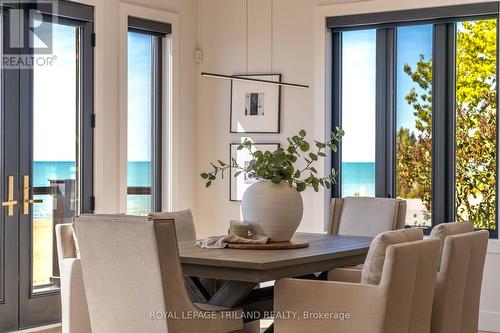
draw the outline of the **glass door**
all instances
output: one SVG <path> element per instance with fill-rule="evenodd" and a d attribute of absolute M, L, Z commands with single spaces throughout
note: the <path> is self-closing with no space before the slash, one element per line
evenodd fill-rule
<path fill-rule="evenodd" d="M 77 118 L 79 105 L 77 98 L 78 66 L 78 45 L 79 27 L 57 23 L 34 20 L 35 32 L 39 29 L 45 29 L 52 32 L 52 44 L 53 52 L 57 57 L 52 66 L 34 66 L 30 72 L 23 72 L 23 78 L 30 81 L 31 104 L 24 105 L 21 123 L 21 132 L 28 134 L 26 139 L 21 142 L 21 172 L 20 177 L 23 200 L 20 217 L 21 221 L 21 243 L 26 244 L 21 255 L 24 264 L 22 268 L 22 289 L 28 297 L 21 301 L 26 309 L 26 326 L 30 326 L 36 320 L 28 317 L 47 317 L 50 313 L 54 321 L 58 319 L 60 310 L 58 288 L 58 266 L 54 235 L 54 226 L 59 223 L 69 222 L 78 210 L 79 194 L 77 190 L 78 156 L 77 152 L 78 142 Z"/>
<path fill-rule="evenodd" d="M 16 27 L 21 40 L 15 51 L 16 62 L 1 73 L 16 73 L 19 83 L 9 97 L 15 107 L 5 108 L 5 114 L 14 113 L 11 120 L 3 122 L 4 130 L 17 131 L 17 135 L 10 136 L 4 144 L 4 152 L 10 155 L 5 161 L 13 171 L 15 191 L 13 197 L 17 203 L 14 207 L 13 223 L 17 227 L 6 236 L 19 241 L 15 246 L 17 259 L 10 270 L 15 270 L 17 287 L 11 284 L 16 292 L 15 329 L 30 327 L 59 321 L 61 317 L 59 268 L 54 231 L 56 224 L 71 223 L 74 216 L 82 212 L 92 212 L 92 128 L 93 124 L 92 85 L 93 58 L 92 53 L 92 7 L 71 4 L 64 2 L 51 2 L 42 7 L 38 1 L 35 7 L 27 3 L 6 11 L 8 19 L 16 21 L 9 27 Z M 5 182 L 11 174 L 4 172 L 1 179 Z M 4 249 L 5 257 L 11 257 L 11 251 Z M 9 47 L 15 44 L 11 33 Z M 88 14 L 75 20 L 76 14 Z M 0 328 L 4 318 L 0 316 Z"/>

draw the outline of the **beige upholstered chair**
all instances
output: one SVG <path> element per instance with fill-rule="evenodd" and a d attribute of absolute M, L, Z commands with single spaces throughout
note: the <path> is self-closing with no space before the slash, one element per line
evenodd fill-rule
<path fill-rule="evenodd" d="M 414 228 L 412 229 L 404 229 L 384 232 L 378 235 L 373 239 L 364 264 L 361 268 L 355 267 L 349 268 L 335 269 L 328 272 L 328 280 L 333 281 L 371 284 L 378 285 L 380 281 L 387 248 L 392 245 L 408 242 L 418 241 L 423 239 L 423 233 L 422 229 Z"/>
<path fill-rule="evenodd" d="M 333 198 L 331 201 L 331 211 L 330 222 L 328 233 L 336 235 L 342 235 L 365 236 L 374 237 L 383 232 L 405 228 L 406 212 L 406 201 L 400 199 L 384 198 L 362 197 L 347 197 L 345 198 Z M 337 268 L 328 272 L 329 280 L 349 282 L 359 282 L 361 274 L 362 265 L 353 267 Z"/>
<path fill-rule="evenodd" d="M 275 287 L 274 310 L 278 313 L 297 313 L 297 317 L 279 318 L 275 319 L 275 331 L 279 333 L 307 332 L 386 333 L 416 333 L 429 332 L 430 328 L 433 297 L 437 270 L 437 262 L 439 251 L 439 241 L 434 239 L 391 245 L 387 248 L 386 260 L 383 265 L 382 277 L 379 285 L 325 281 L 314 281 L 294 279 L 281 279 L 276 282 Z M 341 320 L 341 318 L 349 313 L 349 319 Z M 303 314 L 310 314 L 310 319 L 306 318 Z M 328 317 L 316 318 L 318 314 Z"/>
<path fill-rule="evenodd" d="M 185 288 L 179 258 L 174 224 L 172 219 L 149 219 L 145 217 L 101 216 L 83 215 L 74 219 L 80 247 L 82 267 L 93 333 L 178 332 L 229 332 L 242 330 L 242 319 L 224 319 L 218 308 L 204 309 L 193 304 L 189 298 Z M 183 319 L 182 313 L 198 317 L 190 320 Z M 178 314 L 178 319 L 172 318 L 174 314 Z"/>
<path fill-rule="evenodd" d="M 347 197 L 345 198 L 333 198 L 331 202 L 331 208 L 330 223 L 328 233 L 336 235 L 370 236 L 374 237 L 380 233 L 391 230 L 403 229 L 405 227 L 406 209 L 406 200 L 386 198 L 360 197 Z"/>
<path fill-rule="evenodd" d="M 60 224 L 56 226 L 56 237 L 60 271 L 61 283 L 62 319 L 62 327 L 63 333 L 87 333 L 91 332 L 89 315 L 81 270 L 80 260 L 77 255 L 78 248 L 73 230 L 72 224 Z M 190 210 L 181 210 L 183 211 L 164 213 L 151 213 L 155 216 L 174 219 L 176 227 L 176 233 L 178 241 L 196 241 L 196 236 L 194 222 L 192 214 Z M 215 283 L 208 283 L 211 281 L 202 281 L 207 285 L 206 288 L 211 287 Z"/>
<path fill-rule="evenodd" d="M 148 214 L 150 217 L 164 219 L 174 219 L 176 231 L 177 241 L 179 242 L 192 241 L 196 241 L 196 235 L 193 215 L 190 209 L 173 212 L 157 212 Z M 185 280 L 189 291 L 196 294 L 191 294 L 192 299 L 197 299 L 206 303 L 203 299 L 204 295 L 198 293 L 198 288 L 190 277 L 186 277 Z M 198 278 L 198 279 L 208 293 L 215 293 L 217 286 L 217 280 L 208 278 Z"/>
<path fill-rule="evenodd" d="M 196 241 L 196 234 L 193 215 L 190 209 L 183 210 L 174 212 L 166 212 L 150 213 L 149 216 L 154 218 L 167 219 L 172 219 L 175 221 L 175 225 L 177 240 L 178 242 L 191 241 Z"/>
<path fill-rule="evenodd" d="M 61 285 L 62 324 L 62 333 L 91 333 L 90 323 L 80 261 L 77 255 L 77 250 L 74 237 L 72 224 L 58 224 L 55 229 L 59 266 Z"/>
<path fill-rule="evenodd" d="M 483 231 L 459 233 L 445 238 L 440 270 L 437 277 L 433 308 L 431 333 L 446 333 L 450 332 L 463 333 L 476 333 L 478 329 L 479 303 L 484 265 L 489 235 L 488 231 Z M 465 223 L 449 223 L 447 232 L 458 232 L 459 228 L 466 228 Z"/>
<path fill-rule="evenodd" d="M 436 225 L 431 231 L 430 236 L 432 238 L 436 238 L 440 240 L 441 244 L 441 248 L 440 252 L 439 263 L 441 262 L 442 253 L 444 248 L 445 240 L 448 236 L 456 235 L 475 231 L 474 230 L 474 226 L 472 222 L 453 222 L 449 223 L 444 223 Z"/>

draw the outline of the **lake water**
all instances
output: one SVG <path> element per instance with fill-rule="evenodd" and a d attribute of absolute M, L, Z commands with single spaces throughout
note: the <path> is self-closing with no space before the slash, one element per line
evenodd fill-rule
<path fill-rule="evenodd" d="M 375 162 L 346 162 L 342 164 L 341 183 L 342 181 L 342 196 L 375 196 Z"/>
<path fill-rule="evenodd" d="M 356 195 L 367 196 L 375 196 L 375 163 L 346 162 L 342 164 L 342 196 L 352 196 Z M 35 161 L 34 166 L 33 184 L 35 187 L 42 186 L 49 186 L 49 179 L 76 179 L 76 167 L 74 162 Z M 128 186 L 151 186 L 151 167 L 150 162 L 128 162 Z M 129 195 L 127 199 L 128 214 L 143 214 L 150 211 L 151 203 L 151 199 L 149 195 Z M 43 204 L 38 204 L 34 205 L 34 217 L 37 219 L 47 219 L 52 217 L 52 199 L 48 196 L 36 196 L 44 200 Z"/>
<path fill-rule="evenodd" d="M 35 161 L 33 167 L 33 186 L 38 187 L 49 186 L 49 179 L 76 179 L 77 170 L 74 162 L 56 161 Z M 151 169 L 150 162 L 128 162 L 128 186 L 143 186 L 147 187 L 151 185 Z M 151 199 L 149 195 L 129 195 L 127 199 L 128 214 L 143 214 L 150 211 L 151 203 Z M 34 205 L 33 212 L 35 219 L 50 219 L 52 215 L 52 197 L 47 195 L 45 196 L 35 196 L 38 198 L 43 199 L 43 203 Z"/>
<path fill-rule="evenodd" d="M 50 185 L 49 179 L 50 180 L 76 179 L 76 167 L 74 162 L 67 162 L 39 161 L 35 161 L 33 165 L 33 187 L 45 187 Z M 52 215 L 53 198 L 49 195 L 35 195 L 35 199 L 42 199 L 43 203 L 33 205 L 33 216 L 35 220 L 44 220 L 51 219 Z"/>

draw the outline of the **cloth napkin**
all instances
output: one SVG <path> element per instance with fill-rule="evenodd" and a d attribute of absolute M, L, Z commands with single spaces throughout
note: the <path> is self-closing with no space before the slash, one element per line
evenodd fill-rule
<path fill-rule="evenodd" d="M 245 238 L 235 235 L 224 235 L 220 236 L 212 236 L 206 239 L 196 241 L 195 245 L 204 248 L 212 249 L 225 248 L 228 243 L 251 244 L 264 244 L 268 243 L 269 237 L 259 235 L 255 235 L 249 239 Z"/>

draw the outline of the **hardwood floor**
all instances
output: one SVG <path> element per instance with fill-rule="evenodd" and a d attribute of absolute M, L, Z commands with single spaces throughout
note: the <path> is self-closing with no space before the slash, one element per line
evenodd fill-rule
<path fill-rule="evenodd" d="M 33 329 L 18 331 L 17 333 L 61 333 L 61 330 L 60 325 L 50 325 L 52 326 Z M 477 332 L 480 333 L 491 333 L 493 332 L 479 331 Z M 261 330 L 262 332 L 264 331 L 262 330 Z"/>

